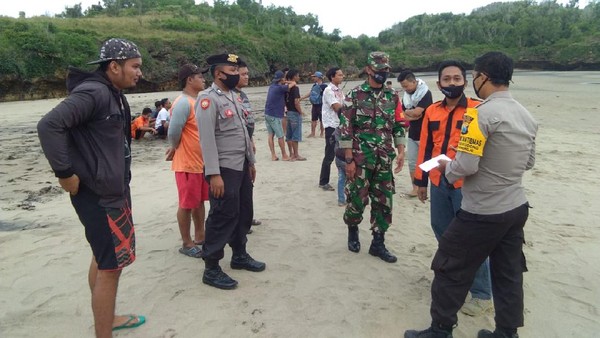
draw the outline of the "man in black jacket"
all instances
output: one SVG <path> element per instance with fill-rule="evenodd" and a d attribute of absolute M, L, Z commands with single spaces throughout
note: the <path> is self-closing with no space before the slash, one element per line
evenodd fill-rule
<path fill-rule="evenodd" d="M 101 48 L 99 59 L 89 63 L 99 65 L 95 72 L 89 73 L 70 67 L 67 81 L 68 97 L 41 119 L 38 124 L 38 134 L 44 153 L 62 188 L 70 194 L 72 204 L 85 229 L 85 233 L 93 254 L 88 278 L 92 295 L 92 307 L 97 337 L 111 337 L 113 330 L 141 326 L 145 321 L 144 316 L 114 316 L 118 282 L 122 269 L 135 261 L 135 240 L 129 189 L 131 156 L 130 151 L 131 136 L 130 132 L 131 116 L 130 109 L 122 90 L 135 86 L 142 75 L 140 68 L 142 63 L 141 55 L 136 45 L 130 41 L 112 38 L 106 41 Z"/>

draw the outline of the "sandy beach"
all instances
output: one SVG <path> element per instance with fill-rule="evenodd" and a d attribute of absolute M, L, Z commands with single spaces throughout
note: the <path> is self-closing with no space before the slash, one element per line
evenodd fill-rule
<path fill-rule="evenodd" d="M 336 192 L 325 192 L 317 187 L 324 146 L 323 138 L 306 138 L 310 130 L 310 110 L 306 102 L 300 154 L 308 158 L 305 162 L 270 161 L 263 112 L 267 86 L 246 89 L 257 115 L 257 180 L 255 184 L 255 217 L 264 222 L 249 237 L 248 249 L 252 256 L 267 263 L 267 271 L 257 273 L 229 269 L 231 251 L 228 247 L 221 265 L 240 284 L 235 291 L 223 291 L 202 284 L 203 261 L 178 254 L 180 240 L 176 220 L 177 196 L 174 175 L 164 157 L 167 141 L 147 139 L 133 143 L 132 195 L 137 237 L 137 259 L 122 275 L 117 302 L 118 313 L 146 314 L 148 323 L 136 329 L 117 332 L 114 337 L 399 337 L 408 329 L 429 327 L 430 286 L 434 273 L 428 268 L 437 246 L 429 221 L 429 204 L 405 197 L 410 185 L 407 168 L 397 175 L 392 226 L 386 236 L 386 247 L 398 256 L 398 262 L 391 265 L 367 254 L 370 237 L 368 219 L 359 226 L 363 249 L 357 255 L 346 249 L 346 228 L 342 220 L 343 209 L 337 206 Z M 512 95 L 533 113 L 539 123 L 536 166 L 523 179 L 532 209 L 525 230 L 528 271 L 525 275 L 525 327 L 520 330 L 520 337 L 600 337 L 600 228 L 595 223 L 600 217 L 600 132 L 598 96 L 600 89 L 600 72 L 518 72 L 513 76 Z M 49 100 L 0 103 L 4 123 L 0 138 L 0 337 L 93 337 L 93 324 L 87 276 L 91 253 L 80 224 L 65 192 L 60 188 L 40 148 L 36 132 L 37 120 L 62 100 Z M 493 315 L 473 318 L 460 314 L 454 337 L 474 337 L 480 328 L 494 328 Z M 176 98 L 178 91 L 127 95 L 134 114 L 164 97 Z M 416 74 L 428 84 L 436 101 L 443 97 L 435 85 L 437 74 Z M 333 164 L 331 183 L 337 188 L 337 170 Z M 310 84 L 300 86 L 301 94 L 309 92 Z M 345 83 L 345 93 L 359 82 Z M 475 96 L 469 82 L 466 95 Z"/>

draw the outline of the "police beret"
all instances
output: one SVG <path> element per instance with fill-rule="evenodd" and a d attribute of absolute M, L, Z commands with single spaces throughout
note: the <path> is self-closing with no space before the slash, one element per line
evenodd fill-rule
<path fill-rule="evenodd" d="M 209 66 L 211 66 L 223 64 L 235 65 L 239 66 L 240 64 L 241 59 L 235 54 L 215 54 L 217 55 L 212 55 L 207 58 L 206 61 Z"/>

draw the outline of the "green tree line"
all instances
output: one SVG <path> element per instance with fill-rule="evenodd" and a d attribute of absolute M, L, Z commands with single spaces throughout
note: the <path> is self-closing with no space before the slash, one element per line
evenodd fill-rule
<path fill-rule="evenodd" d="M 191 62 L 202 65 L 207 55 L 223 52 L 235 52 L 250 64 L 252 83 L 266 84 L 276 69 L 292 66 L 307 75 L 317 69 L 324 70 L 332 66 L 341 66 L 349 76 L 359 76 L 369 51 L 382 50 L 390 53 L 393 72 L 408 68 L 416 71 L 433 70 L 442 59 L 453 58 L 469 64 L 475 56 L 489 50 L 502 50 L 512 56 L 520 68 L 553 69 L 600 69 L 600 3 L 595 0 L 582 9 L 575 0 L 564 6 L 554 1 L 522 1 L 492 4 L 474 10 L 468 15 L 443 14 L 414 16 L 373 37 L 362 35 L 356 38 L 341 35 L 338 28 L 331 33 L 324 32 L 316 15 L 297 15 L 291 7 L 265 6 L 254 0 L 216 0 L 212 6 L 205 3 L 196 5 L 193 0 L 104 0 L 86 9 L 77 3 L 54 17 L 25 18 L 24 12 L 19 19 L 0 17 L 0 100 L 64 96 L 66 70 L 69 65 L 90 69 L 85 63 L 97 57 L 98 46 L 109 37 L 127 38 L 137 43 L 143 55 L 144 80 L 138 85 L 137 91 L 176 90 L 176 71 L 182 63 Z"/>

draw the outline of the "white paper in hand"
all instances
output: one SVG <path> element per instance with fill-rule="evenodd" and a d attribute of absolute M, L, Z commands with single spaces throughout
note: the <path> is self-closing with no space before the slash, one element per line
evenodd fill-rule
<path fill-rule="evenodd" d="M 425 172 L 428 172 L 433 169 L 439 166 L 439 160 L 443 160 L 452 161 L 449 157 L 444 154 L 441 154 L 419 165 L 419 168 Z"/>

